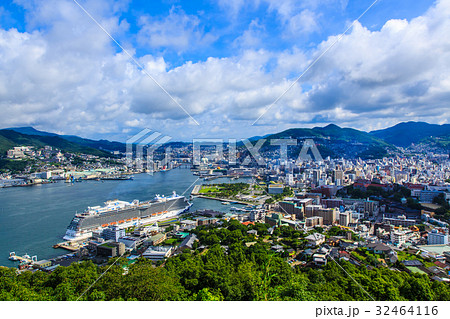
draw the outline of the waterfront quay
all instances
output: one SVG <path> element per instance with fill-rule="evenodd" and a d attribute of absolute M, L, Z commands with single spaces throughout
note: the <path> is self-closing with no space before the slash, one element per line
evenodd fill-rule
<path fill-rule="evenodd" d="M 131 202 L 135 199 L 144 200 L 154 198 L 156 194 L 163 194 L 168 195 L 175 191 L 180 194 L 191 189 L 190 187 L 197 179 L 188 168 L 178 168 L 167 171 L 159 172 L 152 174 L 135 174 L 132 181 L 127 180 L 103 183 L 99 182 L 69 183 L 62 182 L 38 185 L 34 187 L 13 187 L 0 189 L 0 224 L 2 228 L 0 235 L 0 265 L 5 266 L 15 265 L 9 259 L 9 253 L 14 251 L 20 256 L 27 252 L 42 258 L 49 259 L 72 252 L 72 246 L 63 245 L 56 249 L 52 248 L 55 244 L 63 243 L 62 238 L 75 213 L 84 211 L 89 206 L 101 205 L 108 200 L 120 199 Z M 201 198 L 196 198 L 192 200 L 193 205 L 191 211 L 206 209 L 211 209 L 224 212 L 229 212 L 232 205 L 223 205 L 219 202 Z M 232 182 L 228 178 L 223 180 Z"/>
<path fill-rule="evenodd" d="M 193 194 L 191 195 L 198 197 L 196 198 L 201 198 L 215 200 L 223 202 L 227 202 L 235 204 L 248 205 L 254 205 L 254 204 L 247 202 L 232 199 L 220 198 L 211 197 L 207 196 L 198 194 Z"/>

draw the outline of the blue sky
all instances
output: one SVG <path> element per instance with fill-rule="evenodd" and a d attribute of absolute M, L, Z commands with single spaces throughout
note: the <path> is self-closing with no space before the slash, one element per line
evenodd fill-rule
<path fill-rule="evenodd" d="M 418 120 L 441 124 L 449 122 L 450 70 L 449 47 L 450 19 L 450 1 L 399 0 L 395 1 L 379 0 L 334 46 L 337 37 L 374 2 L 363 0 L 278 0 L 156 1 L 134 0 L 127 1 L 77 0 L 81 6 L 133 56 L 134 61 L 102 31 L 73 0 L 17 0 L 3 2 L 0 6 L 0 107 L 4 115 L 0 120 L 0 127 L 31 126 L 44 130 L 93 138 L 123 140 L 143 128 L 154 129 L 181 141 L 199 137 L 242 138 L 274 132 L 293 127 L 323 126 L 330 123 L 369 131 L 386 127 L 402 121 Z M 294 82 L 311 63 L 333 45 L 298 82 Z"/>

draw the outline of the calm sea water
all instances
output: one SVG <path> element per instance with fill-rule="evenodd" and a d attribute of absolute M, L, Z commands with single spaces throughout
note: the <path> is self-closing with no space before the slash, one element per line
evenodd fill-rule
<path fill-rule="evenodd" d="M 154 175 L 144 174 L 136 174 L 133 181 L 87 181 L 79 183 L 70 184 L 62 182 L 28 187 L 17 187 L 0 189 L 0 265 L 7 266 L 15 266 L 16 264 L 8 259 L 10 251 L 14 251 L 18 255 L 37 255 L 38 260 L 52 258 L 69 252 L 64 250 L 51 248 L 54 244 L 61 241 L 67 227 L 76 211 L 82 211 L 89 206 L 102 205 L 105 201 L 115 199 L 130 201 L 137 199 L 142 201 L 152 199 L 156 194 L 171 195 L 172 191 L 189 196 L 195 184 L 209 183 L 235 182 L 225 178 L 218 179 L 207 182 L 198 179 L 191 173 L 190 169 L 178 168 L 170 171 L 154 173 Z M 197 198 L 193 200 L 194 204 L 190 211 L 207 208 L 222 211 L 229 211 L 231 205 L 223 205 L 218 201 Z"/>

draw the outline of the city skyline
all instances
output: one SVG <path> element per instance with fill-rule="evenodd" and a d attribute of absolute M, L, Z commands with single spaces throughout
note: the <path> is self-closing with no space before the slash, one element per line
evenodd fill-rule
<path fill-rule="evenodd" d="M 450 6 L 448 1 L 423 1 L 390 3 L 385 1 L 329 1 L 295 3 L 291 1 L 214 2 L 202 1 L 186 3 L 170 1 L 149 5 L 141 1 L 68 1 L 12 1 L 1 6 L 0 52 L 4 58 L 1 68 L 1 107 L 4 112 L 0 127 L 32 126 L 41 130 L 95 139 L 124 140 L 134 131 L 147 127 L 169 134 L 176 140 L 186 140 L 192 137 L 249 137 L 277 132 L 293 127 L 308 127 L 325 126 L 330 123 L 366 131 L 386 128 L 405 121 L 424 121 L 437 124 L 448 123 L 448 52 L 445 34 L 450 30 Z M 327 48 L 331 48 L 299 81 L 294 82 Z M 368 11 L 344 34 L 345 30 L 370 7 Z M 163 91 L 148 75 L 152 76 L 168 94 Z M 122 47 L 116 45 L 106 32 Z"/>

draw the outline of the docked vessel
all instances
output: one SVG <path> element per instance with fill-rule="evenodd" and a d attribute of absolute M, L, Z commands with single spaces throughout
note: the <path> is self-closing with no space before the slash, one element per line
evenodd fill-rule
<path fill-rule="evenodd" d="M 104 206 L 88 207 L 84 212 L 75 214 L 75 215 L 68 227 L 64 239 L 67 240 L 79 240 L 91 237 L 93 231 L 98 230 L 114 225 L 125 228 L 137 225 L 142 225 L 165 219 L 174 217 L 188 211 L 192 204 L 183 196 L 179 196 L 175 192 L 170 197 L 166 197 L 157 195 L 153 200 L 142 202 L 135 200 L 131 202 L 116 200 L 106 202 Z"/>

